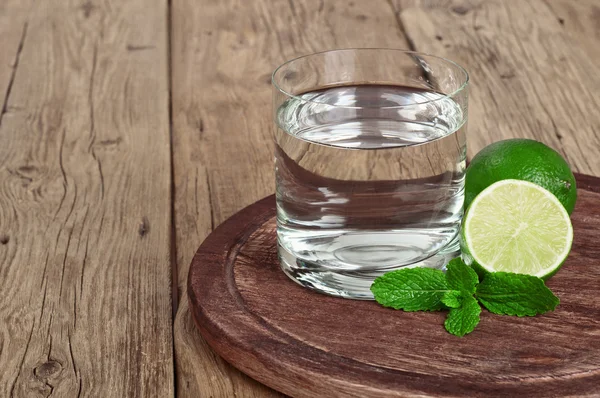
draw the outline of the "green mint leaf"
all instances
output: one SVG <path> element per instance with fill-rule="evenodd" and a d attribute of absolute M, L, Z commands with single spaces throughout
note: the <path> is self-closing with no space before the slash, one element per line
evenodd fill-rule
<path fill-rule="evenodd" d="M 372 284 L 371 289 L 377 302 L 386 307 L 391 307 L 395 309 L 402 309 L 406 311 L 436 311 L 445 307 L 441 300 L 445 293 L 450 290 L 444 273 L 440 270 L 425 268 L 412 268 L 389 272 L 377 278 Z"/>
<path fill-rule="evenodd" d="M 534 276 L 503 272 L 488 273 L 477 287 L 476 292 L 476 296 L 483 306 L 493 313 L 499 314 L 523 316 L 532 316 L 554 310 L 559 303 L 559 299 L 546 287 L 541 279 Z"/>
<path fill-rule="evenodd" d="M 463 299 L 462 294 L 460 291 L 452 290 L 446 292 L 443 296 L 441 300 L 443 304 L 449 308 L 457 308 L 461 307 Z"/>
<path fill-rule="evenodd" d="M 458 308 L 451 308 L 444 324 L 447 331 L 452 334 L 458 336 L 463 336 L 473 331 L 479 322 L 480 320 L 481 307 L 477 301 L 472 295 L 467 297 L 463 298 L 462 305 Z"/>
<path fill-rule="evenodd" d="M 472 295 L 476 292 L 476 287 L 479 282 L 477 274 L 471 267 L 467 265 L 459 258 L 455 258 L 449 262 L 447 266 L 446 276 L 450 288 L 465 293 L 464 295 Z"/>

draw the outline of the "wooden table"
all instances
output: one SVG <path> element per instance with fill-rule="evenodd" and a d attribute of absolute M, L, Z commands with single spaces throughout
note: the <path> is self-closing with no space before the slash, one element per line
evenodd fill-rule
<path fill-rule="evenodd" d="M 243 207 L 273 192 L 270 105 L 270 74 L 276 65 L 295 56 L 331 48 L 354 47 L 411 48 L 452 58 L 467 68 L 472 78 L 468 140 L 470 157 L 490 142 L 515 136 L 539 139 L 560 151 L 578 172 L 600 176 L 600 2 L 596 0 L 443 0 L 301 0 L 104 0 L 3 0 L 0 9 L 0 386 L 0 397 L 74 396 L 139 397 L 178 395 L 184 397 L 260 397 L 280 395 L 238 372 L 214 354 L 198 334 L 189 313 L 185 290 L 188 267 L 196 248 L 215 226 Z"/>

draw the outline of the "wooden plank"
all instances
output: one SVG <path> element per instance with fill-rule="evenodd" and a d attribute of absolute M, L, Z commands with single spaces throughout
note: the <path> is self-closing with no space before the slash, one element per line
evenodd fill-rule
<path fill-rule="evenodd" d="M 215 1 L 172 0 L 172 58 L 173 127 L 177 261 L 181 302 L 174 326 L 177 384 L 178 394 L 182 396 L 228 396 L 247 397 L 276 395 L 272 391 L 246 377 L 225 363 L 209 349 L 196 330 L 189 311 L 185 288 L 189 264 L 198 246 L 213 228 L 235 212 L 272 192 L 274 188 L 273 170 L 270 74 L 277 65 L 296 56 L 332 48 L 355 47 L 385 47 L 406 48 L 407 44 L 398 26 L 390 3 L 380 0 L 370 2 L 338 0 L 329 1 L 263 0 L 251 1 L 235 0 Z"/>
<path fill-rule="evenodd" d="M 170 180 L 167 54 L 167 4 L 166 0 L 93 2 L 75 0 L 60 2 L 37 2 L 32 10 L 0 131 L 0 341 L 0 397 L 72 396 L 161 397 L 173 395 L 172 323 L 169 252 L 170 222 Z"/>
<path fill-rule="evenodd" d="M 471 92 L 468 137 L 470 157 L 490 142 L 506 138 L 527 137 L 542 141 L 561 152 L 576 172 L 600 175 L 600 100 L 596 94 L 600 89 L 600 68 L 588 54 L 585 47 L 567 33 L 548 5 L 542 0 L 524 2 L 492 0 L 456 0 L 441 2 L 410 0 L 395 0 L 395 5 L 408 36 L 418 50 L 450 57 L 466 67 L 471 76 Z"/>

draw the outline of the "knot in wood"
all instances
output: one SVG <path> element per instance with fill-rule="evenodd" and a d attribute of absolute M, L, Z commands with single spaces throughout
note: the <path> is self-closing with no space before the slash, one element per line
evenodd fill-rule
<path fill-rule="evenodd" d="M 34 373 L 38 378 L 45 379 L 49 378 L 57 374 L 62 370 L 62 366 L 59 362 L 52 360 L 48 360 L 48 361 L 40 365 L 34 369 Z"/>
<path fill-rule="evenodd" d="M 459 15 L 464 15 L 468 13 L 470 9 L 464 6 L 455 6 L 450 9 L 455 13 Z"/>
<path fill-rule="evenodd" d="M 149 231 L 150 227 L 150 224 L 148 218 L 145 216 L 143 217 L 138 229 L 138 233 L 140 237 L 144 237 Z"/>

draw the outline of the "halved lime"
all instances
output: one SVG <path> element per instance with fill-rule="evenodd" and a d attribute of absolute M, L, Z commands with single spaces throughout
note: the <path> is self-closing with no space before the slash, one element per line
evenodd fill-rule
<path fill-rule="evenodd" d="M 532 275 L 545 279 L 553 275 L 561 266 L 567 257 L 573 241 L 573 230 L 568 213 L 560 202 L 552 193 L 537 185 L 526 181 L 507 179 L 492 184 L 476 196 L 465 214 L 461 236 L 461 247 L 465 262 L 472 265 L 474 269 L 480 273 L 501 271 Z"/>

